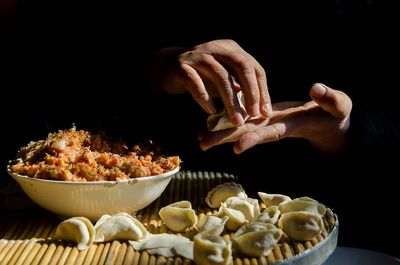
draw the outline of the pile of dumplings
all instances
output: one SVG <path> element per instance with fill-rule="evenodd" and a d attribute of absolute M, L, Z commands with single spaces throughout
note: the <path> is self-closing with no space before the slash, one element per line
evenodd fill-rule
<path fill-rule="evenodd" d="M 291 239 L 302 241 L 310 240 L 321 233 L 323 228 L 323 217 L 326 211 L 326 207 L 315 200 L 308 197 L 302 197 L 294 199 L 284 195 L 276 194 L 258 193 L 266 208 L 261 211 L 258 200 L 248 197 L 240 184 L 229 182 L 217 186 L 209 191 L 205 200 L 209 207 L 218 210 L 214 215 L 197 216 L 189 201 L 179 201 L 161 208 L 159 212 L 161 219 L 170 230 L 178 233 L 193 232 L 191 238 L 172 234 L 151 234 L 138 219 L 126 213 L 121 213 L 114 215 L 103 215 L 94 226 L 89 220 L 83 217 L 75 217 L 64 221 L 57 228 L 53 238 L 75 241 L 79 250 L 85 250 L 94 242 L 102 242 L 116 240 L 129 240 L 130 245 L 136 250 L 146 250 L 149 254 L 167 256 L 165 257 L 180 256 L 192 260 L 197 264 L 208 265 L 220 265 L 229 264 L 234 256 L 247 256 L 254 257 L 267 256 L 271 250 L 279 241 L 284 233 Z"/>

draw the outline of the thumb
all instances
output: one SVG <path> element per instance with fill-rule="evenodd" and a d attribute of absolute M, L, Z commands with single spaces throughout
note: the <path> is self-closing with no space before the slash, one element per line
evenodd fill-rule
<path fill-rule="evenodd" d="M 344 92 L 330 88 L 325 85 L 320 83 L 317 83 L 311 86 L 310 93 L 310 97 L 324 110 L 328 112 L 333 116 L 339 118 L 344 118 L 350 114 L 352 107 L 352 102 L 350 98 Z"/>

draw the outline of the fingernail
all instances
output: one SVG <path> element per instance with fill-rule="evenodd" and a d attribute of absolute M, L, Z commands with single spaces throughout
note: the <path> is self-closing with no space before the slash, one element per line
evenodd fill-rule
<path fill-rule="evenodd" d="M 234 116 L 234 124 L 238 126 L 242 126 L 244 124 L 244 120 L 242 116 L 240 115 L 242 114 L 236 113 Z"/>
<path fill-rule="evenodd" d="M 270 103 L 266 103 L 263 107 L 262 109 L 263 115 L 263 116 L 268 117 L 272 117 L 272 108 Z"/>
<path fill-rule="evenodd" d="M 326 87 L 322 84 L 319 83 L 315 85 L 312 91 L 311 95 L 316 98 L 322 98 L 325 94 L 327 90 Z"/>
<path fill-rule="evenodd" d="M 240 148 L 236 145 L 234 145 L 233 150 L 236 155 L 240 154 L 241 152 Z"/>
<path fill-rule="evenodd" d="M 209 148 L 205 146 L 201 143 L 200 142 L 200 147 L 202 151 L 207 151 Z"/>

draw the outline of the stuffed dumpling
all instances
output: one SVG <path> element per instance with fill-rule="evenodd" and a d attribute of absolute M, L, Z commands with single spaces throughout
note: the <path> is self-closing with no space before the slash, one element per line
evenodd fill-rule
<path fill-rule="evenodd" d="M 296 199 L 283 203 L 280 204 L 279 207 L 280 212 L 283 213 L 301 211 L 306 211 L 311 213 L 318 214 L 322 216 L 325 215 L 326 211 L 326 207 L 318 202 L 314 200 L 306 200 L 302 198 L 298 198 L 300 199 Z"/>
<path fill-rule="evenodd" d="M 201 233 L 196 235 L 194 239 L 194 260 L 196 264 L 207 265 L 225 265 L 229 264 L 232 259 L 232 252 L 231 248 L 232 244 L 230 240 L 222 238 L 221 236 L 211 235 L 205 233 Z"/>
<path fill-rule="evenodd" d="M 193 241 L 191 241 L 185 237 L 172 234 L 168 234 L 164 233 L 160 234 L 151 234 L 149 233 L 146 238 L 136 241 L 129 241 L 130 245 L 136 250 L 145 250 L 152 254 L 157 255 L 161 255 L 166 257 L 170 257 L 178 255 L 182 256 L 189 259 L 193 260 Z"/>
<path fill-rule="evenodd" d="M 257 216 L 256 221 L 257 222 L 274 224 L 278 221 L 280 214 L 280 210 L 279 212 L 278 206 L 271 206 L 267 208 Z"/>
<path fill-rule="evenodd" d="M 273 206 L 278 206 L 282 203 L 283 203 L 287 202 L 291 200 L 291 198 L 285 195 L 279 194 L 269 194 L 262 192 L 258 192 L 259 197 L 260 197 L 266 206 L 266 207 Z"/>
<path fill-rule="evenodd" d="M 228 182 L 216 186 L 210 191 L 208 193 L 205 200 L 207 204 L 210 208 L 219 208 L 221 205 L 221 203 L 225 202 L 228 198 L 233 197 L 247 198 L 247 196 L 242 186 L 241 185 L 234 182 Z"/>
<path fill-rule="evenodd" d="M 90 220 L 84 217 L 73 217 L 62 222 L 57 226 L 56 231 L 52 239 L 59 239 L 73 241 L 77 243 L 78 250 L 84 250 L 88 248 L 92 245 L 95 235 L 95 231 L 93 225 Z"/>
<path fill-rule="evenodd" d="M 323 225 L 323 221 L 320 215 L 304 211 L 300 211 L 296 212 L 290 212 L 282 214 L 278 222 L 278 226 L 291 238 L 295 240 L 303 241 L 310 240 L 322 232 Z"/>
<path fill-rule="evenodd" d="M 283 233 L 282 230 L 276 227 L 272 224 L 264 223 L 259 223 L 255 222 L 243 226 L 233 235 L 232 240 L 235 246 L 240 253 L 250 256 L 255 257 L 267 256 L 273 247 L 280 239 Z"/>
<path fill-rule="evenodd" d="M 205 216 L 198 221 L 197 226 L 199 233 L 206 233 L 212 235 L 219 235 L 223 232 L 225 225 L 229 218 L 230 217 L 225 216 L 221 218 L 216 216 L 211 215 L 209 216 Z"/>
<path fill-rule="evenodd" d="M 118 239 L 125 240 L 138 240 L 143 238 L 147 235 L 147 231 L 140 221 L 130 215 L 126 213 L 119 213 L 112 216 L 108 215 L 103 215 L 97 222 L 94 227 L 96 232 L 96 234 L 94 242 L 103 242 L 110 241 Z"/>
<path fill-rule="evenodd" d="M 160 209 L 159 214 L 161 218 L 165 223 L 167 227 L 173 231 L 178 232 L 183 232 L 189 228 L 193 227 L 197 221 L 197 217 L 195 211 L 193 210 L 189 201 L 180 201 L 175 203 L 171 204 Z"/>
<path fill-rule="evenodd" d="M 219 212 L 221 216 L 228 216 L 229 218 L 226 224 L 226 228 L 232 231 L 236 231 L 238 228 L 247 223 L 254 221 L 259 214 L 260 214 L 260 210 L 258 202 L 256 199 L 235 197 L 231 197 L 224 202 L 220 207 Z"/>

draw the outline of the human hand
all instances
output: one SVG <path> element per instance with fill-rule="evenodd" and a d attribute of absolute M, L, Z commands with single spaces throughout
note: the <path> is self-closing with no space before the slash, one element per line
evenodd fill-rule
<path fill-rule="evenodd" d="M 237 126 L 243 125 L 244 120 L 241 114 L 239 103 L 235 93 L 242 89 L 245 100 L 245 108 L 247 112 L 252 118 L 261 115 L 268 117 L 272 116 L 272 111 L 265 72 L 261 65 L 249 54 L 245 51 L 233 40 L 215 40 L 202 44 L 198 45 L 188 50 L 182 48 L 172 47 L 161 50 L 158 56 L 156 71 L 159 82 L 156 86 L 160 87 L 170 93 L 180 93 L 189 92 L 197 103 L 209 114 L 214 114 L 217 110 L 212 97 L 220 97 L 223 103 L 230 121 Z"/>
<path fill-rule="evenodd" d="M 341 91 L 332 89 L 322 84 L 315 84 L 311 87 L 310 94 L 312 100 L 304 104 L 297 102 L 282 102 L 273 105 L 274 111 L 270 120 L 260 119 L 256 118 L 250 120 L 240 127 L 217 132 L 206 132 L 199 134 L 200 146 L 204 151 L 214 146 L 230 142 L 235 142 L 234 151 L 237 155 L 258 144 L 279 140 L 288 137 L 299 138 L 303 138 L 307 140 L 317 149 L 325 153 L 334 153 L 343 149 L 346 145 L 346 136 L 350 123 L 350 115 L 352 107 L 352 101 L 346 94 Z"/>

